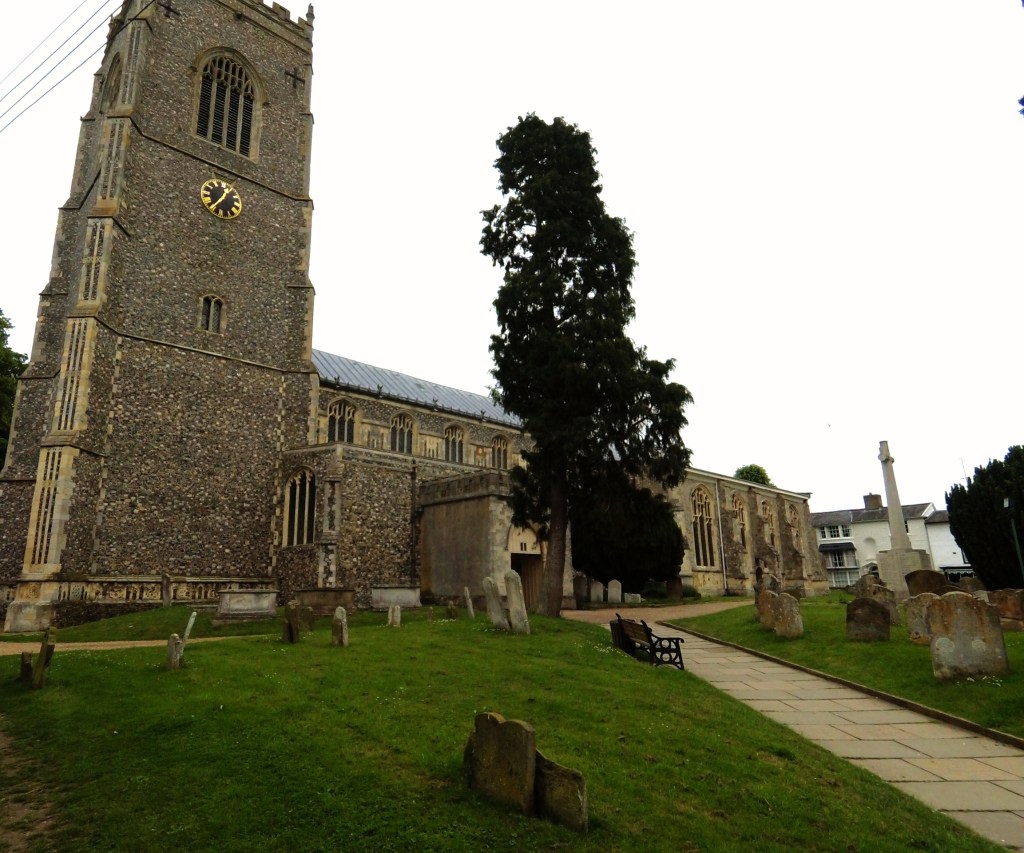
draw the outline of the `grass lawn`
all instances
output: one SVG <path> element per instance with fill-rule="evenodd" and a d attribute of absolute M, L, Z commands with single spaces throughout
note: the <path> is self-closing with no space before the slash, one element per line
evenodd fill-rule
<path fill-rule="evenodd" d="M 866 643 L 846 641 L 845 614 L 847 597 L 833 595 L 825 599 L 805 599 L 800 602 L 805 631 L 804 636 L 798 639 L 783 639 L 758 624 L 754 608 L 743 608 L 692 618 L 672 620 L 677 626 L 694 630 L 935 708 L 995 729 L 1024 738 L 1024 633 L 1005 633 L 1004 638 L 1011 672 L 1006 676 L 969 681 L 940 683 L 933 677 L 929 647 L 911 643 L 904 626 L 892 626 L 890 642 Z"/>
<path fill-rule="evenodd" d="M 183 671 L 166 672 L 161 648 L 56 653 L 47 689 L 35 692 L 16 682 L 17 658 L 0 658 L 0 725 L 10 745 L 0 764 L 0 799 L 8 803 L 0 838 L 32 831 L 30 820 L 17 825 L 18 806 L 44 792 L 54 818 L 48 832 L 29 841 L 28 850 L 91 851 L 526 851 L 554 849 L 609 851 L 992 851 L 1000 849 L 686 673 L 643 665 L 612 649 L 606 629 L 533 616 L 530 637 L 508 635 L 489 628 L 485 619 L 431 620 L 405 612 L 401 629 L 386 628 L 382 614 L 354 614 L 349 649 L 332 647 L 326 620 L 296 645 L 281 644 L 277 625 L 271 634 L 189 646 Z M 588 837 L 511 811 L 469 792 L 461 775 L 462 752 L 477 712 L 493 710 L 534 724 L 539 748 L 551 759 L 582 771 L 587 779 L 592 829 Z M 75 631 L 111 631 L 136 638 L 156 619 L 161 637 L 183 629 L 188 610 L 131 615 Z"/>

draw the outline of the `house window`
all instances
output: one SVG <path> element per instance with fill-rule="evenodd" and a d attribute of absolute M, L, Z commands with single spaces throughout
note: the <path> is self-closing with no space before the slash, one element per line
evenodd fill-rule
<path fill-rule="evenodd" d="M 491 453 L 491 468 L 507 469 L 508 465 L 508 443 L 506 439 L 502 437 L 496 437 L 492 440 Z"/>
<path fill-rule="evenodd" d="M 219 146 L 239 153 L 247 157 L 251 154 L 256 96 L 255 84 L 245 69 L 237 62 L 226 56 L 212 56 L 203 68 L 200 83 L 196 130 L 197 135 Z"/>
<path fill-rule="evenodd" d="M 288 481 L 285 497 L 283 541 L 286 547 L 313 543 L 316 495 L 315 478 L 310 471 L 299 471 Z"/>
<path fill-rule="evenodd" d="M 204 296 L 202 303 L 200 326 L 201 330 L 207 331 L 213 333 L 221 333 L 223 329 L 224 317 L 224 308 L 223 301 L 219 298 L 215 296 Z"/>
<path fill-rule="evenodd" d="M 391 424 L 391 450 L 395 452 L 410 454 L 413 452 L 413 423 L 410 417 L 404 415 L 400 415 L 393 418 Z"/>
<path fill-rule="evenodd" d="M 828 554 L 829 564 L 829 568 L 844 568 L 849 565 L 848 561 L 847 552 L 832 552 Z"/>
<path fill-rule="evenodd" d="M 445 451 L 445 461 L 450 462 L 464 463 L 464 435 L 463 430 L 457 427 L 448 427 L 445 431 L 444 441 Z"/>
<path fill-rule="evenodd" d="M 355 429 L 355 419 L 356 411 L 354 407 L 342 401 L 336 401 L 328 408 L 328 442 L 339 442 L 354 443 Z"/>
<path fill-rule="evenodd" d="M 850 538 L 851 534 L 850 526 L 845 524 L 841 526 L 842 536 L 845 538 Z"/>
<path fill-rule="evenodd" d="M 734 494 L 732 500 L 733 515 L 737 522 L 737 529 L 741 547 L 746 550 L 747 546 L 746 533 L 746 508 L 742 497 L 738 494 Z"/>
<path fill-rule="evenodd" d="M 696 487 L 691 496 L 693 543 L 695 563 L 699 567 L 711 567 L 715 566 L 714 545 L 714 525 L 711 496 L 704 487 Z"/>
<path fill-rule="evenodd" d="M 828 528 L 828 532 L 829 538 L 840 538 L 840 527 L 837 525 L 829 525 Z"/>
<path fill-rule="evenodd" d="M 774 512 L 767 501 L 762 501 L 760 509 L 764 525 L 764 530 L 765 538 L 769 545 L 774 548 L 776 545 L 775 521 Z"/>

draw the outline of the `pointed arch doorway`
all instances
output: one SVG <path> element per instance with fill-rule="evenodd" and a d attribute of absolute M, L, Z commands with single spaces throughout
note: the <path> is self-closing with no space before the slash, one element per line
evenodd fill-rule
<path fill-rule="evenodd" d="M 541 596 L 543 568 L 543 551 L 534 531 L 527 528 L 519 528 L 512 526 L 509 531 L 507 546 L 510 559 L 509 567 L 521 577 L 526 608 L 532 612 Z"/>

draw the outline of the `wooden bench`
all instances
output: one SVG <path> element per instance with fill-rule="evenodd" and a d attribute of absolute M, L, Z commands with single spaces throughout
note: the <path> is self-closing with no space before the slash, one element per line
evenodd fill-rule
<path fill-rule="evenodd" d="M 664 665 L 671 665 L 684 670 L 681 648 L 682 639 L 678 637 L 657 637 L 644 620 L 623 619 L 620 614 L 616 614 L 616 620 L 610 623 L 614 645 L 639 660 L 645 660 L 655 666 Z"/>

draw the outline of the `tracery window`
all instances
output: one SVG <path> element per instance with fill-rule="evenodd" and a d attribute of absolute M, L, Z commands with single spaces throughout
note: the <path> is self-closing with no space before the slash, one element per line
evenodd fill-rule
<path fill-rule="evenodd" d="M 742 496 L 738 494 L 734 494 L 732 500 L 733 515 L 737 522 L 738 534 L 741 546 L 744 550 L 747 548 L 746 531 L 746 507 Z"/>
<path fill-rule="evenodd" d="M 462 429 L 457 427 L 453 426 L 446 428 L 444 437 L 445 451 L 445 461 L 452 462 L 463 463 L 464 459 L 464 433 Z"/>
<path fill-rule="evenodd" d="M 491 445 L 491 468 L 508 469 L 508 441 L 504 438 L 499 436 L 494 438 Z"/>
<path fill-rule="evenodd" d="M 105 111 L 109 110 L 115 104 L 121 85 L 123 64 L 120 55 L 116 55 L 110 65 L 104 83 L 101 98 L 101 108 Z"/>
<path fill-rule="evenodd" d="M 791 528 L 794 547 L 799 551 L 801 548 L 800 523 L 799 515 L 795 507 L 791 505 L 787 505 L 787 519 Z"/>
<path fill-rule="evenodd" d="M 711 567 L 715 566 L 714 543 L 714 520 L 711 497 L 708 491 L 702 487 L 696 487 L 691 496 L 693 543 L 695 562 L 698 567 Z"/>
<path fill-rule="evenodd" d="M 405 415 L 398 415 L 393 418 L 391 422 L 391 431 L 390 436 L 391 450 L 397 452 L 411 454 L 413 451 L 413 423 L 411 418 Z"/>
<path fill-rule="evenodd" d="M 302 470 L 296 473 L 288 482 L 285 495 L 283 543 L 287 547 L 312 543 L 314 535 L 316 492 L 315 478 L 311 471 Z"/>
<path fill-rule="evenodd" d="M 354 443 L 355 437 L 355 423 L 356 411 L 353 406 L 342 401 L 336 401 L 329 406 L 328 413 L 328 442 L 339 442 Z"/>
<path fill-rule="evenodd" d="M 209 58 L 201 73 L 196 128 L 197 135 L 217 145 L 237 152 L 247 157 L 251 154 L 255 115 L 256 89 L 254 82 L 243 66 L 228 56 L 219 55 Z"/>
<path fill-rule="evenodd" d="M 224 306 L 223 302 L 219 297 L 213 296 L 204 296 L 202 303 L 200 326 L 202 330 L 214 333 L 221 333 L 223 329 L 224 317 Z"/>
<path fill-rule="evenodd" d="M 771 547 L 776 547 L 776 541 L 775 520 L 774 511 L 767 501 L 761 501 L 761 514 L 764 524 L 765 539 Z"/>

